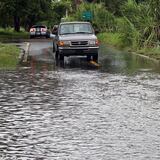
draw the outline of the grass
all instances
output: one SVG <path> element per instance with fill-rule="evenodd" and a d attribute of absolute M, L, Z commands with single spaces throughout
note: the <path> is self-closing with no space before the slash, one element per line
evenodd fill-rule
<path fill-rule="evenodd" d="M 105 43 L 109 45 L 117 48 L 120 49 L 126 50 L 130 52 L 138 52 L 136 53 L 141 54 L 149 57 L 152 58 L 159 60 L 160 60 L 160 47 L 156 47 L 150 48 L 148 47 L 139 49 L 131 47 L 132 46 L 125 46 L 125 45 L 121 39 L 120 37 L 121 37 L 119 33 L 113 33 L 108 32 L 104 33 L 101 33 L 97 35 L 99 40 L 103 43 Z"/>
<path fill-rule="evenodd" d="M 123 44 L 121 40 L 120 35 L 119 33 L 115 33 L 108 32 L 104 33 L 101 33 L 97 35 L 98 39 L 103 43 L 105 43 L 116 47 L 121 48 L 123 47 Z"/>
<path fill-rule="evenodd" d="M 29 37 L 29 33 L 25 31 L 24 32 L 24 28 L 23 30 L 22 28 L 20 32 L 16 32 L 12 29 L 14 28 L 5 28 L 7 29 L 0 28 L 0 41 L 6 40 L 17 39 L 28 39 Z"/>
<path fill-rule="evenodd" d="M 0 43 L 0 69 L 15 69 L 18 63 L 18 56 L 19 58 L 20 49 L 17 47 L 13 45 L 4 44 Z"/>
<path fill-rule="evenodd" d="M 142 49 L 137 51 L 137 53 L 145 55 L 155 59 L 160 60 L 160 47 L 156 47 L 158 48 L 142 48 Z"/>

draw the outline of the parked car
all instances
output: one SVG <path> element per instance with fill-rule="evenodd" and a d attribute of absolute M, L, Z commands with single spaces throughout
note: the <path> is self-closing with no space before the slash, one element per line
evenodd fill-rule
<path fill-rule="evenodd" d="M 59 24 L 57 32 L 55 38 L 53 42 L 53 50 L 55 53 L 56 60 L 57 59 L 64 60 L 64 56 L 74 56 L 72 55 L 81 56 L 86 56 L 88 60 L 98 61 L 98 57 L 99 43 L 94 31 L 94 30 L 90 22 L 63 22 Z"/>
<path fill-rule="evenodd" d="M 30 38 L 39 37 L 44 37 L 49 38 L 50 36 L 50 32 L 45 25 L 33 25 L 30 29 Z"/>

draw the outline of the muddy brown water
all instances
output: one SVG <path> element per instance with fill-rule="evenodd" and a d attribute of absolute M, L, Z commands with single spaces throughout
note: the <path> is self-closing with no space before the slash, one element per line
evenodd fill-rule
<path fill-rule="evenodd" d="M 15 71 L 0 71 L 0 159 L 5 160 L 160 160 L 160 154 L 160 82 L 159 66 L 143 59 L 113 50 L 105 46 L 101 46 L 100 60 L 101 68 L 97 69 L 87 64 L 83 58 L 67 58 L 63 66 L 59 65 L 57 66 L 52 55 L 51 43 L 42 43 L 33 43 L 30 49 L 30 53 L 33 57 L 30 66 L 19 68 Z"/>

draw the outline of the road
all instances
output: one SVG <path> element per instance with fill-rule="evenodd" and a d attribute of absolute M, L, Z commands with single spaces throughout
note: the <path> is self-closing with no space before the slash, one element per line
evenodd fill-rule
<path fill-rule="evenodd" d="M 87 63 L 84 58 L 78 57 L 65 58 L 65 63 L 62 65 L 55 62 L 52 50 L 52 41 L 31 41 L 30 54 L 32 56 L 30 66 L 18 68 L 16 71 L 0 71 L 0 159 L 11 160 L 106 160 L 160 160 L 160 137 L 159 133 L 160 127 L 160 81 L 159 66 L 136 56 L 114 50 L 106 46 L 101 45 L 100 57 L 99 62 L 101 67 L 97 68 Z"/>

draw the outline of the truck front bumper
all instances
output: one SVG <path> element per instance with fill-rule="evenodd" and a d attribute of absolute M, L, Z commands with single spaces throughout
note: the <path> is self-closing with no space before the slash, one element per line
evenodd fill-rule
<path fill-rule="evenodd" d="M 59 47 L 59 54 L 62 54 L 64 56 L 70 56 L 75 55 L 80 56 L 83 55 L 81 56 L 88 55 L 92 55 L 90 56 L 98 54 L 99 47 Z"/>

